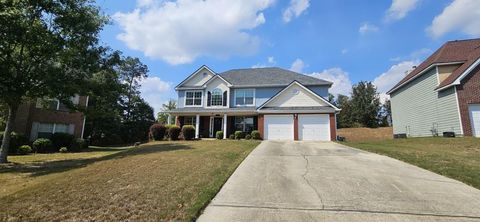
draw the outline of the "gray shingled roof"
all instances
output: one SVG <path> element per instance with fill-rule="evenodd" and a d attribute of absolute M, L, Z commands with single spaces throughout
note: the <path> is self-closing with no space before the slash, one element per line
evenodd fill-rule
<path fill-rule="evenodd" d="M 327 81 L 287 70 L 275 67 L 268 68 L 257 68 L 239 69 L 235 69 L 220 73 L 221 76 L 235 87 L 250 86 L 285 86 L 291 84 L 295 80 L 299 82 L 303 85 L 309 86 L 316 85 L 331 85 L 332 82 Z"/>
<path fill-rule="evenodd" d="M 185 107 L 181 108 L 177 108 L 169 111 L 167 112 L 172 114 L 179 113 L 208 113 L 237 112 L 254 112 L 256 111 L 256 107 L 241 107 L 221 108 L 213 108 L 195 107 Z"/>

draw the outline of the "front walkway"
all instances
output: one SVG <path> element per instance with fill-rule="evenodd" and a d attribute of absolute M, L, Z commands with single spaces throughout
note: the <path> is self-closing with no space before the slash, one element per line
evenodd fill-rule
<path fill-rule="evenodd" d="M 201 216 L 198 221 L 365 221 L 480 221 L 480 191 L 455 180 L 450 179 L 391 158 L 354 149 L 334 143 L 298 142 L 285 142 L 263 141 L 244 161 L 229 179 Z"/>

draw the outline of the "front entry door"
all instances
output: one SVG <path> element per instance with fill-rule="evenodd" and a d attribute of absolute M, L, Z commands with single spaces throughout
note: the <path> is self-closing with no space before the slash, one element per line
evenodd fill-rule
<path fill-rule="evenodd" d="M 219 118 L 215 117 L 211 119 L 210 126 L 210 137 L 215 137 L 217 131 L 222 131 L 223 125 L 223 118 Z"/>
<path fill-rule="evenodd" d="M 218 131 L 222 131 L 223 122 L 223 118 L 214 118 L 214 123 L 213 130 L 214 128 L 213 135 L 214 136 L 216 136 L 216 132 Z"/>

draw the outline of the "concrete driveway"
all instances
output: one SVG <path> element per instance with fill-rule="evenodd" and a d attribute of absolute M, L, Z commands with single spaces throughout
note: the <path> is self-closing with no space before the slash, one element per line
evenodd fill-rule
<path fill-rule="evenodd" d="M 206 209 L 197 221 L 366 221 L 480 221 L 480 191 L 467 185 L 391 158 L 354 149 L 334 143 L 308 142 L 286 142 L 264 141 L 246 158 Z"/>

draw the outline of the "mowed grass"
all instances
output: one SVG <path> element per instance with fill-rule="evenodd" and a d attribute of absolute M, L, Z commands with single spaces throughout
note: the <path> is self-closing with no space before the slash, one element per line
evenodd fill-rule
<path fill-rule="evenodd" d="M 11 157 L 12 164 L 0 166 L 0 180 L 2 192 L 0 194 L 0 221 L 62 221 L 66 220 L 83 221 L 190 221 L 195 219 L 203 208 L 214 196 L 240 163 L 260 142 L 257 141 L 205 140 L 203 141 L 155 142 L 146 144 L 136 148 L 98 150 L 84 153 L 66 154 L 49 154 L 45 157 L 19 156 Z M 49 161 L 45 160 L 58 158 L 64 159 Z M 15 183 L 7 182 L 5 187 L 5 182 L 13 179 Z"/>
<path fill-rule="evenodd" d="M 477 188 L 480 189 L 480 139 L 467 137 L 463 138 L 440 138 L 417 138 L 401 139 L 378 141 L 356 142 L 347 142 L 343 144 L 364 150 L 392 157 L 451 178 L 458 180 Z"/>

